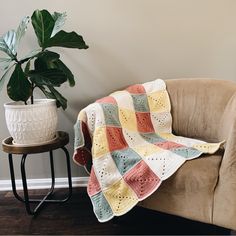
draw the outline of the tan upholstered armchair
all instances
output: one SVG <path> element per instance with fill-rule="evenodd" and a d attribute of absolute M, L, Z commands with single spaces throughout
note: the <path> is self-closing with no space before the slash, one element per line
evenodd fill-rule
<path fill-rule="evenodd" d="M 203 222 L 210 223 L 232 229 L 236 229 L 236 82 L 208 79 L 177 79 L 175 80 L 167 80 L 166 82 L 171 101 L 173 122 L 173 130 L 175 134 L 190 137 L 201 139 L 206 141 L 217 142 L 226 140 L 225 149 L 210 156 L 206 155 L 194 160 L 188 161 L 172 176 L 164 182 L 156 192 L 140 204 L 144 207 L 155 210 L 184 217 Z"/>

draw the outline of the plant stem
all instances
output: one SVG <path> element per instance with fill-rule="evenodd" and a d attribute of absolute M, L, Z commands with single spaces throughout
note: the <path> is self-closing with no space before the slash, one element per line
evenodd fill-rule
<path fill-rule="evenodd" d="M 16 63 L 20 63 L 19 62 L 17 58 L 17 54 L 15 55 L 13 55 L 13 59 Z"/>
<path fill-rule="evenodd" d="M 31 100 L 31 104 L 34 104 L 34 100 L 33 93 L 34 87 L 35 89 L 33 82 L 31 85 L 32 90 L 30 100 Z"/>
<path fill-rule="evenodd" d="M 30 98 L 31 100 L 31 104 L 33 104 L 34 103 L 33 92 Z"/>

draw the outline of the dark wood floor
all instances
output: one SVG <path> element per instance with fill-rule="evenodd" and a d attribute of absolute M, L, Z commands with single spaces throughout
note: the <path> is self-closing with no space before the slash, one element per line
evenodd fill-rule
<path fill-rule="evenodd" d="M 79 189 L 75 188 L 73 191 L 73 196 L 69 202 L 62 204 L 53 204 L 45 206 L 37 217 L 28 216 L 25 211 L 23 204 L 17 201 L 13 196 L 11 192 L 0 192 L 0 235 L 15 234 L 26 235 L 33 234 L 50 235 L 55 234 L 60 235 L 64 234 L 69 235 L 113 235 L 117 234 L 122 235 L 149 235 L 153 234 L 157 235 L 164 234 L 201 234 L 210 235 L 223 234 L 225 235 L 230 233 L 228 230 L 214 226 L 191 221 L 181 218 L 155 212 L 137 207 L 132 210 L 127 214 L 106 223 L 99 223 L 94 215 L 90 201 L 84 188 Z M 58 196 L 63 196 L 66 190 L 64 189 L 59 189 L 56 194 Z M 31 191 L 31 195 L 35 196 L 38 195 L 38 191 Z"/>

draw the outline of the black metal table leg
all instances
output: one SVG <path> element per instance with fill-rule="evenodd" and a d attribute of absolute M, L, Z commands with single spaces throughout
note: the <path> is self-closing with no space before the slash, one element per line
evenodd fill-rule
<path fill-rule="evenodd" d="M 72 183 L 71 176 L 70 157 L 68 151 L 65 147 L 61 147 L 61 148 L 64 152 L 66 157 L 67 170 L 68 180 L 68 195 L 63 199 L 49 199 L 47 198 L 51 197 L 54 191 L 55 183 L 55 174 L 54 169 L 53 152 L 49 151 L 50 162 L 51 172 L 51 177 L 52 181 L 50 190 L 49 191 L 45 196 L 43 199 L 30 199 L 29 197 L 25 167 L 26 160 L 27 156 L 27 154 L 23 154 L 22 156 L 21 163 L 21 170 L 22 182 L 23 186 L 24 198 L 20 197 L 17 192 L 16 188 L 15 179 L 14 168 L 12 154 L 8 154 L 9 160 L 10 174 L 11 176 L 12 188 L 14 196 L 20 201 L 25 203 L 25 207 L 28 214 L 33 215 L 37 214 L 40 209 L 44 204 L 45 203 L 63 203 L 69 200 L 72 194 Z M 38 204 L 34 209 L 33 211 L 31 208 L 30 203 L 38 203 Z"/>
<path fill-rule="evenodd" d="M 24 198 L 23 200 L 18 194 L 16 190 L 15 177 L 14 171 L 14 167 L 13 163 L 12 154 L 8 154 L 9 165 L 11 180 L 12 186 L 12 190 L 14 195 L 16 199 L 22 202 L 24 202 Z"/>
<path fill-rule="evenodd" d="M 22 180 L 24 195 L 24 200 L 26 209 L 28 214 L 33 215 L 34 213 L 34 211 L 31 211 L 29 199 L 28 190 L 26 177 L 25 168 L 25 161 L 27 156 L 25 153 L 22 157 L 21 162 L 21 170 Z"/>
<path fill-rule="evenodd" d="M 49 198 L 53 193 L 55 185 L 55 175 L 54 166 L 53 155 L 53 151 L 50 151 L 49 153 L 50 161 L 51 177 L 52 182 L 51 183 L 51 187 L 47 195 L 48 195 Z"/>
<path fill-rule="evenodd" d="M 65 152 L 67 165 L 67 169 L 68 183 L 69 194 L 68 195 L 63 201 L 64 202 L 68 201 L 71 198 L 72 194 L 72 182 L 71 171 L 70 162 L 70 158 L 68 150 L 64 147 L 60 148 Z"/>

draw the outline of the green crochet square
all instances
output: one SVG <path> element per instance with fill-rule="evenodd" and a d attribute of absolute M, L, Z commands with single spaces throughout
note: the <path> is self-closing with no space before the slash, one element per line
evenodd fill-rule
<path fill-rule="evenodd" d="M 190 147 L 180 147 L 178 148 L 171 149 L 168 151 L 174 152 L 174 153 L 183 157 L 187 159 L 191 159 L 199 156 L 203 153 L 198 150 L 194 148 Z"/>
<path fill-rule="evenodd" d="M 122 175 L 123 175 L 128 171 L 137 163 L 142 159 L 133 149 L 129 148 L 126 149 L 114 151 L 111 154 L 112 157 L 118 169 L 121 174 Z"/>
<path fill-rule="evenodd" d="M 147 95 L 145 94 L 133 94 L 131 95 L 132 97 L 135 111 L 142 112 L 148 112 L 150 111 L 148 103 Z"/>
<path fill-rule="evenodd" d="M 119 116 L 118 109 L 117 105 L 109 104 L 100 104 L 102 108 L 104 113 L 105 121 L 106 125 L 111 126 L 121 127 L 120 121 L 119 120 Z"/>
<path fill-rule="evenodd" d="M 74 147 L 80 147 L 84 145 L 84 138 L 82 130 L 82 121 L 79 120 L 78 119 L 74 125 L 75 138 L 74 141 Z"/>
<path fill-rule="evenodd" d="M 156 143 L 165 142 L 166 140 L 160 137 L 158 134 L 154 133 L 140 133 L 140 134 L 145 140 L 146 141 L 153 144 Z"/>
<path fill-rule="evenodd" d="M 100 192 L 93 196 L 91 196 L 91 200 L 93 205 L 94 212 L 98 219 L 98 220 L 102 222 L 105 221 L 109 220 L 113 215 L 112 208 L 111 210 L 110 206 L 107 201 L 102 192 Z"/>

